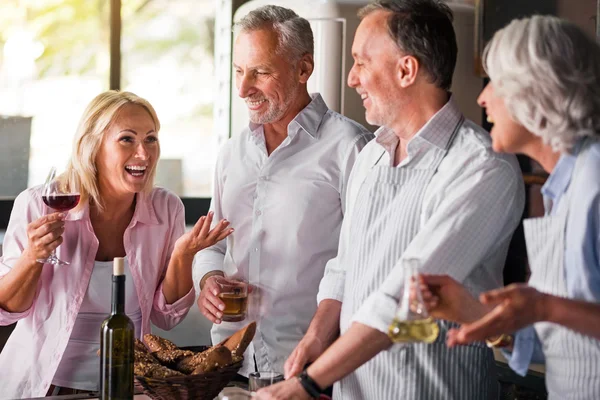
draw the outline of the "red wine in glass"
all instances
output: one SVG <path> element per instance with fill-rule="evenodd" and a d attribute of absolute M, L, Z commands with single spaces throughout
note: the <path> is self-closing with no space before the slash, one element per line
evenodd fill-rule
<path fill-rule="evenodd" d="M 43 202 L 49 207 L 57 211 L 61 212 L 70 210 L 74 208 L 78 205 L 80 198 L 80 194 L 53 194 L 42 196 Z"/>
<path fill-rule="evenodd" d="M 52 167 L 44 185 L 42 196 L 43 202 L 50 208 L 59 212 L 66 212 L 74 208 L 79 204 L 80 198 L 78 187 L 72 187 L 77 184 L 70 181 L 67 186 L 66 181 L 56 174 L 56 168 Z M 56 249 L 45 259 L 38 259 L 37 261 L 44 264 L 63 265 L 67 265 L 70 263 L 57 258 Z"/>

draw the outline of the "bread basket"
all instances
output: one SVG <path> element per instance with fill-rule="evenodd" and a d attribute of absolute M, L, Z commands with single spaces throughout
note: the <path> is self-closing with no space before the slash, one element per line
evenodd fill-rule
<path fill-rule="evenodd" d="M 189 399 L 208 400 L 213 400 L 219 393 L 236 375 L 242 365 L 243 361 L 213 371 L 200 374 L 166 378 L 162 379 L 139 376 L 135 376 L 135 383 L 136 389 L 140 389 L 149 397 L 156 400 L 185 400 Z M 192 347 L 184 347 L 181 349 L 191 350 L 195 352 L 200 352 L 208 349 L 208 346 L 196 346 Z"/>

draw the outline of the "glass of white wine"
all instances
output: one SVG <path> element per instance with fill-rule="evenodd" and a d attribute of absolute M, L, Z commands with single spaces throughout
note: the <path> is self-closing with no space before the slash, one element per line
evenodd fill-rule
<path fill-rule="evenodd" d="M 388 335 L 393 342 L 398 343 L 412 343 L 416 342 L 433 343 L 439 335 L 439 327 L 437 323 L 429 314 L 425 306 L 417 279 L 419 271 L 419 261 L 411 258 L 403 261 L 404 277 L 404 287 L 402 291 L 398 307 L 394 318 L 388 329 Z"/>

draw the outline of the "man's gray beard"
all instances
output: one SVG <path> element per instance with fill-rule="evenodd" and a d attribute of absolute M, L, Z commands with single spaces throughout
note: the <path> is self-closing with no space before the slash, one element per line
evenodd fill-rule
<path fill-rule="evenodd" d="M 255 111 L 249 111 L 249 117 L 251 122 L 255 124 L 262 125 L 271 123 L 277 121 L 282 118 L 284 113 L 282 109 L 276 108 L 270 108 L 264 113 L 259 113 Z"/>
<path fill-rule="evenodd" d="M 273 123 L 279 121 L 284 115 L 294 101 L 299 95 L 300 91 L 298 87 L 295 86 L 293 82 L 289 82 L 286 92 L 285 99 L 289 99 L 288 101 L 279 104 L 278 107 L 271 107 L 272 103 L 268 98 L 266 99 L 269 105 L 268 109 L 263 115 L 249 110 L 249 118 L 252 123 L 260 125 Z"/>

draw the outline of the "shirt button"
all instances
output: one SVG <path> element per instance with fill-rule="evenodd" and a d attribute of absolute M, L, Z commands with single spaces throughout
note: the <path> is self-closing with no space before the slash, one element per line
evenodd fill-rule
<path fill-rule="evenodd" d="M 254 251 L 257 252 L 259 251 L 259 248 L 255 248 Z"/>
<path fill-rule="evenodd" d="M 261 176 L 260 179 L 264 181 L 268 180 L 268 176 Z"/>
<path fill-rule="evenodd" d="M 262 214 L 260 210 L 258 210 L 257 212 L 256 210 L 256 215 L 259 216 Z"/>

